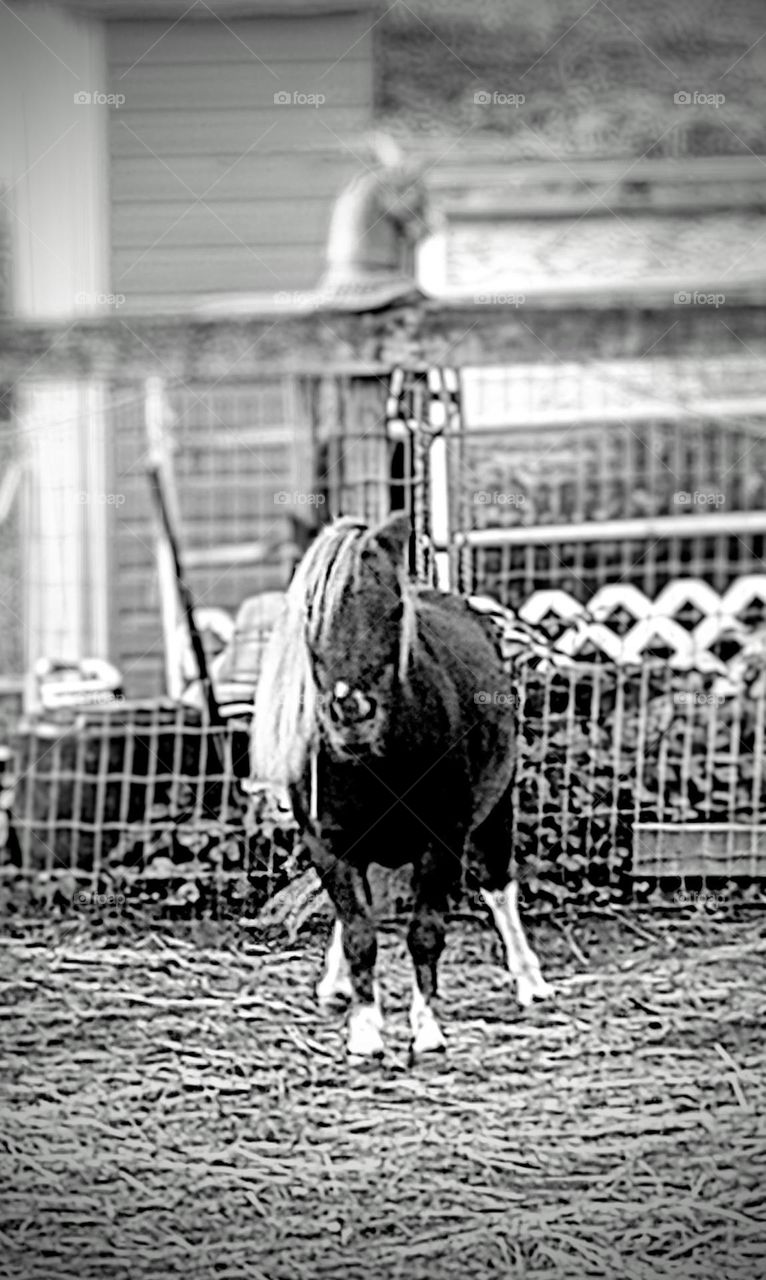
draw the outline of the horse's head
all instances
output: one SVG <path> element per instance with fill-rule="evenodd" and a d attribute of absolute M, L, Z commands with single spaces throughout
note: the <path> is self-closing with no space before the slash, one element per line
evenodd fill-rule
<path fill-rule="evenodd" d="M 401 515 L 372 530 L 356 519 L 342 518 L 323 528 L 303 557 L 290 584 L 283 609 L 266 648 L 257 688 L 251 745 L 253 776 L 288 786 L 303 775 L 312 743 L 320 736 L 338 760 L 383 753 L 397 684 L 405 679 L 414 632 L 414 600 L 404 565 L 410 522 Z"/>
<path fill-rule="evenodd" d="M 404 678 L 411 639 L 412 607 L 405 565 L 405 555 L 409 534 L 409 519 L 399 515 L 375 530 L 358 529 L 346 544 L 342 544 L 327 576 L 325 596 L 317 602 L 323 616 L 311 618 L 308 641 L 318 697 L 320 719 L 329 748 L 340 758 L 382 753 L 397 683 Z"/>

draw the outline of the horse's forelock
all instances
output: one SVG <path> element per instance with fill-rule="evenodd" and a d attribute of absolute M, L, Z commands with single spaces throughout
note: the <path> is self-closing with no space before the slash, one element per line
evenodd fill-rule
<path fill-rule="evenodd" d="M 378 538 L 376 530 L 370 530 L 365 536 L 358 547 L 358 557 L 355 572 L 355 585 L 361 586 L 363 573 L 372 571 L 370 561 L 364 554 L 373 553 L 375 557 L 382 559 L 389 570 L 401 608 L 399 639 L 398 674 L 400 682 L 406 681 L 412 654 L 417 638 L 416 613 L 416 593 L 410 581 L 400 552 L 391 550 Z"/>
<path fill-rule="evenodd" d="M 342 520 L 323 531 L 302 558 L 286 594 L 283 612 L 273 631 L 266 648 L 256 692 L 252 739 L 252 769 L 254 777 L 287 785 L 298 780 L 303 772 L 311 743 L 316 734 L 318 693 L 311 662 L 312 646 L 320 639 L 328 618 L 326 606 L 341 589 L 337 580 L 347 574 L 348 549 L 365 527 L 352 520 Z"/>

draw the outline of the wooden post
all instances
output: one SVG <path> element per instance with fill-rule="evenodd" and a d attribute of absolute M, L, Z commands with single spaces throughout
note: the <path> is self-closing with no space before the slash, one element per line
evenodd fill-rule
<path fill-rule="evenodd" d="M 108 294 L 108 108 L 76 101 L 77 92 L 104 91 L 107 81 L 103 23 L 45 4 L 28 4 L 22 22 L 9 6 L 0 6 L 0 46 L 3 50 L 3 74 L 0 78 L 0 117 L 8 124 L 0 133 L 0 179 L 10 217 L 11 311 L 16 319 L 65 321 L 100 309 L 100 299 Z M 20 457 L 24 471 L 22 497 L 25 667 L 28 673 L 41 656 L 79 661 L 83 657 L 108 658 L 107 551 L 111 488 L 106 471 L 107 388 L 98 378 L 78 378 L 67 373 L 55 380 L 31 381 L 24 376 L 29 370 L 36 379 L 42 371 L 29 360 L 17 385 L 15 401 Z M 28 705 L 35 706 L 30 682 Z"/>
<path fill-rule="evenodd" d="M 108 660 L 107 594 L 108 590 L 107 534 L 112 495 L 107 489 L 104 459 L 104 438 L 106 433 L 105 388 L 96 382 L 25 382 L 17 388 L 18 423 L 21 432 L 24 605 L 25 670 L 29 672 L 41 656 L 75 662 L 89 656 Z M 27 709 L 34 709 L 35 697 L 30 683 L 26 699 Z"/>

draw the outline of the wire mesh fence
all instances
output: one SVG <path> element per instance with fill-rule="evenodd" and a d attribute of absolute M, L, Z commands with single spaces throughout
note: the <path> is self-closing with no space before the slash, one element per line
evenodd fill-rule
<path fill-rule="evenodd" d="M 248 784 L 248 717 L 269 614 L 249 607 L 284 587 L 303 532 L 341 513 L 377 520 L 396 509 L 411 512 L 419 550 L 413 565 L 421 581 L 432 581 L 435 558 L 447 559 L 449 586 L 495 599 L 538 629 L 550 653 L 537 665 L 509 651 L 508 689 L 519 722 L 514 846 L 541 898 L 609 901 L 695 881 L 758 897 L 764 879 L 764 591 L 755 589 L 764 554 L 764 380 L 752 357 L 704 363 L 700 360 L 592 364 L 364 376 L 286 376 L 218 388 L 168 387 L 184 538 L 194 593 L 201 605 L 231 612 L 232 641 L 212 664 L 213 682 L 244 707 L 221 728 L 210 726 L 192 689 L 182 704 L 147 698 L 20 719 L 20 685 L 5 690 L 1 800 L 5 891 L 12 897 L 24 884 L 35 899 L 66 904 L 78 893 L 110 893 L 189 914 L 256 911 L 295 871 L 303 856 L 287 805 Z M 142 460 L 145 447 L 142 395 L 113 388 L 115 490 L 124 497 L 108 511 L 117 574 L 115 630 L 129 641 L 125 693 L 140 663 L 162 664 L 158 601 L 147 592 L 154 552 Z M 624 595 L 592 613 L 594 595 L 618 582 Z M 754 586 L 734 602 L 722 599 L 738 582 Z M 676 588 L 694 579 L 683 600 Z"/>
<path fill-rule="evenodd" d="M 516 788 L 516 844 L 535 864 L 535 876 L 545 894 L 605 900 L 687 885 L 706 885 L 722 895 L 749 882 L 755 888 L 766 872 L 765 830 L 766 806 L 762 793 L 764 690 L 762 683 L 753 698 L 725 698 L 714 692 L 715 681 L 701 673 L 676 672 L 663 660 L 649 659 L 639 665 L 577 664 L 568 671 L 523 672 L 519 687 L 519 765 Z"/>
<path fill-rule="evenodd" d="M 762 569 L 766 555 L 766 533 L 733 523 L 730 529 L 707 533 L 698 527 L 688 534 L 681 525 L 677 533 L 666 526 L 652 539 L 623 527 L 606 538 L 602 527 L 599 537 L 588 537 L 585 529 L 554 527 L 536 537 L 524 528 L 517 539 L 504 542 L 495 530 L 486 544 L 468 541 L 461 559 L 461 588 L 469 593 L 487 592 L 512 609 L 519 609 L 534 590 L 561 589 L 585 603 L 603 584 L 616 581 L 634 584 L 650 597 L 681 577 L 696 577 L 721 591 L 742 575 Z"/>
<path fill-rule="evenodd" d="M 511 699 L 517 720 L 514 851 L 524 876 L 542 907 L 570 899 L 601 904 L 703 885 L 722 902 L 728 897 L 761 899 L 766 867 L 766 787 L 764 783 L 766 684 L 762 643 L 724 682 L 716 669 L 677 669 L 669 658 L 650 653 L 635 664 L 580 658 L 532 658 L 514 643 L 507 649 L 508 685 L 485 696 Z M 4 766 L 2 790 L 8 826 L 4 890 L 9 900 L 18 899 L 20 887 L 36 902 L 65 907 L 97 896 L 189 914 L 256 913 L 306 862 L 285 800 L 249 784 L 248 723 L 242 717 L 214 729 L 193 709 L 157 702 L 113 706 L 23 723 Z"/>
<path fill-rule="evenodd" d="M 6 761 L 5 792 L 10 834 L 4 889 L 12 898 L 20 886 L 26 886 L 34 901 L 71 906 L 94 894 L 194 913 L 256 910 L 280 886 L 295 838 L 292 823 L 276 797 L 252 796 L 248 789 L 248 722 L 239 718 L 214 729 L 192 708 L 159 701 L 141 704 L 118 704 L 53 718 L 31 718 L 21 723 Z"/>
<path fill-rule="evenodd" d="M 517 610 L 536 589 L 562 588 L 584 602 L 607 581 L 631 582 L 651 597 L 679 577 L 697 577 L 723 592 L 739 575 L 761 572 L 766 548 L 766 518 L 763 514 L 766 480 L 766 387 L 758 360 L 729 357 L 710 361 L 680 360 L 598 361 L 512 369 L 474 369 L 462 372 L 462 429 L 454 459 L 453 530 L 468 532 L 467 549 L 461 557 L 461 588 L 467 591 L 486 591 Z"/>

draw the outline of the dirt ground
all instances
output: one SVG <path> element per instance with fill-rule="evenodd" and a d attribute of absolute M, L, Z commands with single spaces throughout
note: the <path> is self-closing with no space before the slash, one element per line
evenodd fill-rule
<path fill-rule="evenodd" d="M 442 965 L 441 1015 L 450 1046 L 446 1057 L 408 1067 L 406 1012 L 410 976 L 401 928 L 383 935 L 381 966 L 389 1054 L 383 1066 L 355 1069 L 344 1058 L 343 1017 L 321 1018 L 312 1001 L 322 939 L 309 934 L 288 947 L 213 926 L 145 928 L 101 921 L 5 922 L 2 940 L 2 1111 L 0 1127 L 0 1276 L 36 1280 L 183 1276 L 227 1280 L 471 1280 L 479 1277 L 750 1280 L 766 1274 L 766 920 L 754 913 L 739 920 L 642 914 L 580 918 L 571 926 L 539 925 L 533 936 L 557 995 L 552 1003 L 525 1015 L 516 1007 L 490 930 L 468 922 L 454 925 Z"/>

